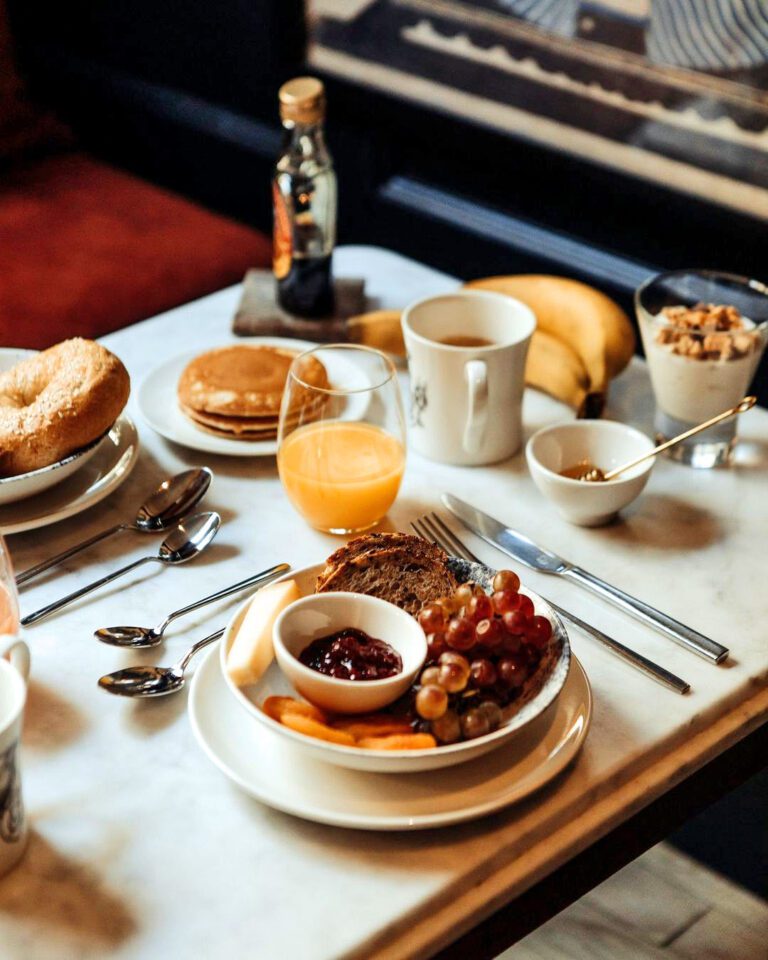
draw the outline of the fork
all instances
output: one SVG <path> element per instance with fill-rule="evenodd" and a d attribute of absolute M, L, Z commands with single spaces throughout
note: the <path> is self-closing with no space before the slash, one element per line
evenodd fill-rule
<path fill-rule="evenodd" d="M 636 651 L 628 647 L 567 611 L 547 598 L 542 597 L 559 615 L 627 661 L 638 669 L 681 694 L 687 693 L 690 689 L 690 684 Z M 453 532 L 435 512 L 411 522 L 411 527 L 421 538 L 434 543 L 448 553 L 470 562 L 483 563 Z"/>

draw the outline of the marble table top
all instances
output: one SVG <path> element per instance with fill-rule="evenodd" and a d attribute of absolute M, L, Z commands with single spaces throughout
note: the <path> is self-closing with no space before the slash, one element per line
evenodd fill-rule
<path fill-rule="evenodd" d="M 95 686 L 98 676 L 130 662 L 157 662 L 157 650 L 127 655 L 93 640 L 94 627 L 119 622 L 155 623 L 173 608 L 282 559 L 300 567 L 326 557 L 339 542 L 305 526 L 283 496 L 273 458 L 243 459 L 200 454 L 162 440 L 141 419 L 133 394 L 130 406 L 143 444 L 136 471 L 112 497 L 77 517 L 8 539 L 18 569 L 128 516 L 162 477 L 205 461 L 216 475 L 204 505 L 221 513 L 225 523 L 211 552 L 185 568 L 140 572 L 26 631 L 34 662 L 24 735 L 24 793 L 33 833 L 26 859 L 0 883 L 0 952 L 5 960 L 212 958 L 296 957 L 304 960 L 414 958 L 428 955 L 584 848 L 759 724 L 768 716 L 768 655 L 762 547 L 768 540 L 765 479 L 768 462 L 768 412 L 755 409 L 740 419 L 741 442 L 735 467 L 706 473 L 663 460 L 657 464 L 644 494 L 610 527 L 583 530 L 566 524 L 540 499 L 520 455 L 494 467 L 466 469 L 435 464 L 410 453 L 403 487 L 389 518 L 397 529 L 437 505 L 443 489 L 479 505 L 572 560 L 731 647 L 732 658 L 721 668 L 700 659 L 572 585 L 521 571 L 524 582 L 689 680 L 693 691 L 685 698 L 656 684 L 573 629 L 572 644 L 592 683 L 595 704 L 592 729 L 575 764 L 551 785 L 523 803 L 472 824 L 421 833 L 377 834 L 320 826 L 273 811 L 239 792 L 198 749 L 187 720 L 186 693 L 158 702 L 127 702 L 110 698 Z M 226 343 L 240 288 L 233 287 L 107 337 L 103 342 L 121 356 L 137 386 L 155 366 L 176 354 Z M 368 292 L 387 308 L 454 287 L 453 279 L 376 247 L 347 247 L 335 254 L 338 274 L 366 277 Z M 156 540 L 127 533 L 102 544 L 24 590 L 21 605 L 27 612 L 124 562 L 155 550 Z M 644 365 L 636 360 L 613 386 L 607 415 L 649 430 L 652 402 Z M 548 397 L 527 390 L 524 406 L 525 433 L 574 414 Z M 167 663 L 222 618 L 219 607 L 170 637 L 159 657 Z M 483 560 L 499 566 L 503 557 L 469 535 L 466 540 Z"/>

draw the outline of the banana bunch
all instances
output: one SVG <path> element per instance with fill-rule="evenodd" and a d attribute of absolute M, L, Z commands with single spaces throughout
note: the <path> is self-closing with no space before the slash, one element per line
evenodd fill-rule
<path fill-rule="evenodd" d="M 579 417 L 599 417 L 604 407 L 610 381 L 627 366 L 635 351 L 635 334 L 630 320 L 616 303 L 596 289 L 572 279 L 541 275 L 518 275 L 487 278 L 466 283 L 467 288 L 493 291 L 509 295 L 528 305 L 536 315 L 537 327 L 530 346 L 526 368 L 526 383 L 567 403 L 575 409 Z"/>

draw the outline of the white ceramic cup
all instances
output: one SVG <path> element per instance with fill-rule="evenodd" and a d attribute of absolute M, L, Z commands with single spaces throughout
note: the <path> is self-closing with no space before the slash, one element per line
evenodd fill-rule
<path fill-rule="evenodd" d="M 26 699 L 26 682 L 29 674 L 30 662 L 29 649 L 24 641 L 16 637 L 6 635 L 0 637 L 0 876 L 4 875 L 20 860 L 26 846 L 27 830 L 21 794 L 19 751 L 23 712 Z"/>
<path fill-rule="evenodd" d="M 504 460 L 517 452 L 522 443 L 522 423 L 521 412 L 526 356 L 536 324 L 535 316 L 528 306 L 506 295 L 484 291 L 462 290 L 455 293 L 427 298 L 411 304 L 403 313 L 402 324 L 407 354 L 411 388 L 410 441 L 416 451 L 433 460 L 460 465 L 480 465 Z M 491 342 L 485 346 L 452 346 L 439 341 L 454 337 L 477 337 Z"/>

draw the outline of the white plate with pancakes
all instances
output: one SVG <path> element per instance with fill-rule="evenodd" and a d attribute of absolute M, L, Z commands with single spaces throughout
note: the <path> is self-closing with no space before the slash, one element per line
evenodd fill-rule
<path fill-rule="evenodd" d="M 210 453 L 242 457 L 265 456 L 275 456 L 277 449 L 277 440 L 273 435 L 266 439 L 231 439 L 227 436 L 208 431 L 202 424 L 198 424 L 182 412 L 177 393 L 178 384 L 182 374 L 190 363 L 207 351 L 195 351 L 178 356 L 155 369 L 143 381 L 138 392 L 139 409 L 147 422 L 156 432 L 167 439 L 193 449 Z M 288 351 L 297 355 L 317 345 L 311 342 L 286 338 L 268 338 L 254 337 L 237 344 L 245 347 L 258 346 L 273 347 Z"/>
<path fill-rule="evenodd" d="M 163 437 L 187 447 L 209 453 L 243 457 L 274 456 L 277 451 L 277 423 L 279 406 L 270 408 L 270 412 L 251 416 L 223 415 L 217 412 L 188 409 L 185 414 L 179 399 L 179 381 L 192 362 L 217 354 L 225 354 L 233 347 L 244 349 L 263 347 L 276 349 L 296 356 L 319 345 L 308 341 L 285 338 L 252 337 L 243 342 L 214 347 L 209 351 L 198 351 L 177 356 L 154 370 L 143 381 L 138 392 L 139 409 L 149 425 Z M 325 358 L 319 369 L 329 378 L 323 382 L 333 387 L 335 375 L 354 385 L 361 376 L 351 363 L 340 358 L 332 358 L 333 367 L 322 369 L 327 362 Z M 344 418 L 357 419 L 364 414 L 368 398 L 362 394 L 350 396 Z M 233 423 L 247 426 L 238 439 L 230 429 Z M 214 389 L 226 392 L 226 383 L 220 382 Z M 257 436 L 260 431 L 264 433 L 265 439 L 251 439 L 246 437 Z M 260 383 L 251 388 L 258 395 Z M 282 394 L 282 386 L 278 393 L 278 401 Z"/>

